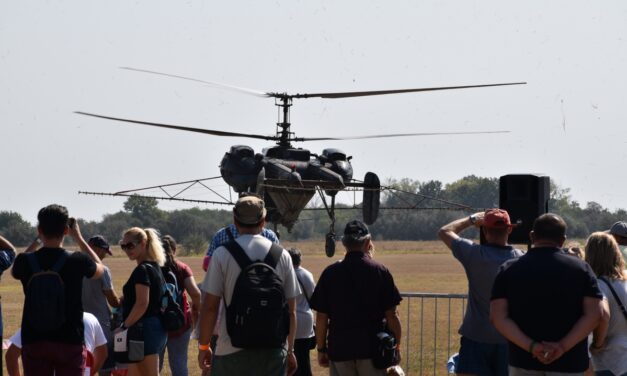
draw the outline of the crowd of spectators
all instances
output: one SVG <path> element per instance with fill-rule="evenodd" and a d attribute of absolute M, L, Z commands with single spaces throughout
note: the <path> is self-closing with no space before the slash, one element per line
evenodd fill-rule
<path fill-rule="evenodd" d="M 390 271 L 374 258 L 375 245 L 368 227 L 358 220 L 347 223 L 341 240 L 346 252 L 342 260 L 326 267 L 316 282 L 312 273 L 303 267 L 303 254 L 297 249 L 283 249 L 275 233 L 265 228 L 266 210 L 262 198 L 244 194 L 233 208 L 233 221 L 215 234 L 201 266 L 208 272 L 198 286 L 190 267 L 176 258 L 176 242 L 170 235 L 161 236 L 156 229 L 135 227 L 125 230 L 118 244 L 134 266 L 119 296 L 113 287 L 111 271 L 102 261 L 112 254 L 108 240 L 97 234 L 85 241 L 79 227 L 63 205 L 50 205 L 39 210 L 36 240 L 18 255 L 11 242 L 0 235 L 0 274 L 12 266 L 11 275 L 22 283 L 24 297 L 21 327 L 11 338 L 5 361 L 9 375 L 92 375 L 158 375 L 163 369 L 166 349 L 171 375 L 188 376 L 188 349 L 191 337 L 198 339 L 198 365 L 204 375 L 312 375 L 310 353 L 315 348 L 318 366 L 329 369 L 330 375 L 386 375 L 388 366 L 400 361 L 401 324 L 396 310 L 402 299 Z M 572 245 L 565 247 L 567 223 L 557 215 L 548 212 L 534 220 L 528 251 L 519 250 L 507 242 L 513 226 L 506 210 L 491 209 L 445 224 L 437 234 L 464 268 L 468 282 L 468 305 L 460 330 L 460 349 L 455 371 L 461 375 L 572 375 L 627 376 L 627 279 L 625 259 L 627 255 L 627 222 L 617 222 L 608 230 L 591 233 L 584 247 Z M 173 305 L 183 315 L 183 323 L 174 330 L 166 330 L 165 317 Z M 381 367 L 379 359 L 383 342 L 393 344 L 393 362 Z M 481 242 L 461 237 L 459 233 L 472 226 L 480 228 Z M 67 235 L 78 245 L 79 251 L 69 252 L 62 247 Z"/>

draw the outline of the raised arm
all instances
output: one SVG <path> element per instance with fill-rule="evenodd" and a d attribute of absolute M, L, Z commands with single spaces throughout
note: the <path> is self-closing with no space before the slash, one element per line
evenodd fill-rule
<path fill-rule="evenodd" d="M 81 251 L 87 255 L 91 259 L 96 263 L 96 270 L 94 274 L 90 279 L 96 279 L 101 277 L 104 271 L 103 265 L 100 259 L 97 255 L 91 248 L 82 236 L 78 222 L 79 221 L 74 221 L 72 226 L 69 229 L 69 234 L 79 247 Z"/>
<path fill-rule="evenodd" d="M 0 235 L 0 273 L 6 270 L 10 267 L 14 260 L 16 255 L 16 250 L 14 246 L 7 239 Z"/>
<path fill-rule="evenodd" d="M 478 212 L 471 216 L 458 219 L 441 227 L 438 232 L 438 236 L 447 246 L 450 250 L 452 247 L 452 243 L 459 238 L 459 233 L 468 228 L 473 226 L 480 227 L 483 223 L 484 216 L 485 212 Z M 473 218 L 471 221 L 471 217 Z"/>

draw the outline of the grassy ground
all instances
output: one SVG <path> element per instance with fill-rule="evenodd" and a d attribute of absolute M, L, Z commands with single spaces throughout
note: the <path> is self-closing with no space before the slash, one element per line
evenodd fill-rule
<path fill-rule="evenodd" d="M 408 365 L 404 359 L 403 364 L 412 375 L 425 374 L 445 374 L 445 364 L 448 353 L 457 351 L 458 336 L 456 332 L 461 320 L 463 307 L 460 300 L 434 299 L 405 298 L 399 309 L 405 332 L 409 331 L 409 342 L 405 338 L 404 343 L 409 345 L 408 350 L 403 344 L 403 356 L 409 360 Z M 383 241 L 376 244 L 375 258 L 390 268 L 400 292 L 453 293 L 467 293 L 466 282 L 462 267 L 440 242 Z M 9 338 L 20 325 L 23 300 L 21 285 L 6 272 L 0 286 L 4 324 L 4 338 Z M 303 266 L 312 272 L 316 280 L 327 265 L 341 258 L 342 250 L 338 248 L 337 255 L 331 260 L 324 255 L 324 245 L 320 242 L 285 243 L 285 246 L 299 247 L 303 253 Z M 119 294 L 135 264 L 125 258 L 119 249 L 114 249 L 114 257 L 110 257 L 105 260 L 112 272 L 115 289 Z M 198 282 L 203 279 L 204 273 L 201 268 L 201 257 L 182 257 L 181 260 L 191 266 Z M 200 375 L 196 362 L 196 341 L 191 341 L 190 346 L 190 375 Z M 315 375 L 325 375 L 329 372 L 319 368 L 315 361 L 316 354 L 314 350 L 311 354 Z M 163 375 L 170 375 L 169 371 L 164 370 Z"/>

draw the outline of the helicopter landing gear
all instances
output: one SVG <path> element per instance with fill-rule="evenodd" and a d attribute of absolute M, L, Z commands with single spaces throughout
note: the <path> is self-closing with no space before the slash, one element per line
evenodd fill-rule
<path fill-rule="evenodd" d="M 333 257 L 335 250 L 335 241 L 336 241 L 334 228 L 336 219 L 334 210 L 335 204 L 335 195 L 331 195 L 331 201 L 330 208 L 327 204 L 325 196 L 323 191 L 318 187 L 317 189 L 322 202 L 326 210 L 331 222 L 329 227 L 329 231 L 326 235 L 325 240 L 325 252 L 328 257 Z"/>
<path fill-rule="evenodd" d="M 333 257 L 335 252 L 335 245 L 336 247 L 335 241 L 336 241 L 334 232 L 330 232 L 326 234 L 325 243 L 325 252 L 328 257 Z"/>
<path fill-rule="evenodd" d="M 375 173 L 367 172 L 364 179 L 363 199 L 362 210 L 364 222 L 368 225 L 372 225 L 377 219 L 380 205 L 380 189 L 381 187 L 379 178 Z"/>
<path fill-rule="evenodd" d="M 280 234 L 279 230 L 278 229 L 278 223 L 275 222 L 273 228 L 274 226 L 274 230 L 273 230 L 279 240 L 280 240 L 281 235 Z"/>

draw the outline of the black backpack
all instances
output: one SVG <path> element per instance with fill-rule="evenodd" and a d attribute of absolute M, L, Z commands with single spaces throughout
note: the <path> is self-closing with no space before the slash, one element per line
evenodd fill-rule
<path fill-rule="evenodd" d="M 240 348 L 278 348 L 284 346 L 289 330 L 289 311 L 282 280 L 275 269 L 284 249 L 273 243 L 264 260 L 251 261 L 239 244 L 235 240 L 224 245 L 242 269 L 236 281 L 230 305 L 226 307 L 227 331 L 231 339 L 232 346 Z"/>
<path fill-rule="evenodd" d="M 25 298 L 23 322 L 27 322 L 29 326 L 39 332 L 47 332 L 57 330 L 66 322 L 66 309 L 65 286 L 59 272 L 65 263 L 69 255 L 65 250 L 50 270 L 42 270 L 34 252 L 26 255 L 28 262 L 33 273 L 26 285 L 25 292 Z"/>

